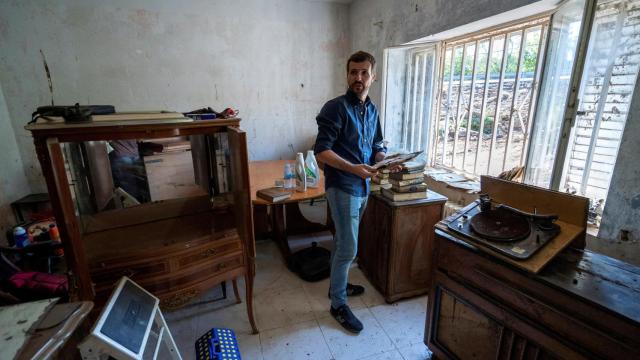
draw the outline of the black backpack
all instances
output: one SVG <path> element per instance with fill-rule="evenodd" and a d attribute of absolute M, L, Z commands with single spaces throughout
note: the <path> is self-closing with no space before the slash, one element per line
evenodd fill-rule
<path fill-rule="evenodd" d="M 287 262 L 289 270 L 299 275 L 303 280 L 311 282 L 319 281 L 330 276 L 330 264 L 331 252 L 324 248 L 318 246 L 317 242 L 312 242 L 312 246 L 298 251 L 288 257 Z"/>

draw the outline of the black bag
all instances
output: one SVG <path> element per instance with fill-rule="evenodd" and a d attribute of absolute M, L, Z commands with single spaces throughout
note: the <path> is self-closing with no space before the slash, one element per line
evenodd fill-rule
<path fill-rule="evenodd" d="M 304 281 L 315 282 L 327 278 L 330 274 L 330 264 L 331 252 L 324 248 L 318 246 L 317 242 L 312 242 L 311 247 L 300 250 L 288 257 L 287 262 L 289 270 L 299 275 Z"/>
<path fill-rule="evenodd" d="M 102 115 L 115 113 L 115 108 L 111 105 L 93 105 L 81 106 L 77 103 L 72 106 L 46 106 L 38 107 L 36 111 L 32 113 L 32 119 L 30 123 L 34 122 L 41 117 L 46 119 L 48 117 L 63 117 L 66 122 L 72 122 L 70 123 L 79 122 L 90 121 L 90 115 Z"/>

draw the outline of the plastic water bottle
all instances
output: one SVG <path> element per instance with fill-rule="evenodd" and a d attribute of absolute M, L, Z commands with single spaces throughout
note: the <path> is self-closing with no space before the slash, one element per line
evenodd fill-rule
<path fill-rule="evenodd" d="M 28 246 L 30 242 L 29 237 L 26 230 L 22 227 L 18 226 L 18 227 L 14 228 L 13 235 L 14 243 L 16 247 L 21 248 Z"/>
<path fill-rule="evenodd" d="M 305 166 L 303 155 L 304 153 L 298 152 L 296 156 L 295 172 L 296 190 L 300 192 L 305 192 L 307 189 Z"/>
<path fill-rule="evenodd" d="M 295 177 L 294 168 L 293 164 L 289 163 L 285 163 L 284 170 L 284 188 L 287 189 L 291 189 L 295 188 Z"/>
<path fill-rule="evenodd" d="M 313 150 L 308 150 L 307 155 L 305 161 L 305 167 L 307 186 L 313 188 L 317 188 L 319 183 L 319 171 L 316 159 L 315 158 Z"/>

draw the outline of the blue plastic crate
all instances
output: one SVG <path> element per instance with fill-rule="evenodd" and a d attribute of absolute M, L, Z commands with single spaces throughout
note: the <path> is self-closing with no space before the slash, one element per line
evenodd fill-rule
<path fill-rule="evenodd" d="M 232 329 L 218 328 L 212 328 L 212 329 L 199 338 L 195 344 L 196 359 L 201 360 L 241 360 L 241 356 L 239 350 L 235 334 Z"/>

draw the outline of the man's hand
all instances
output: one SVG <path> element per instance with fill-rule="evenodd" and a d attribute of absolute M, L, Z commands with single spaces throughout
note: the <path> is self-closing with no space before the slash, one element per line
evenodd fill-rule
<path fill-rule="evenodd" d="M 368 165 L 364 164 L 353 164 L 349 171 L 350 172 L 358 176 L 363 179 L 369 178 L 375 176 L 377 172 L 374 168 Z"/>
<path fill-rule="evenodd" d="M 375 162 L 377 163 L 385 159 L 386 157 L 386 153 L 384 152 L 377 152 L 375 155 Z M 402 170 L 402 166 L 401 164 L 397 164 L 389 167 L 390 172 L 393 173 L 399 172 Z"/>

